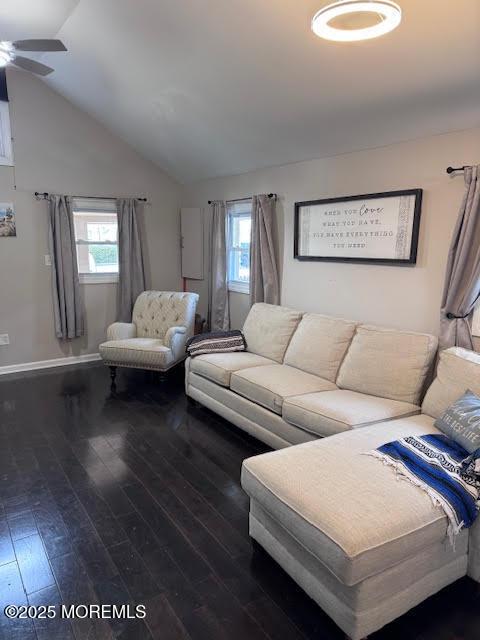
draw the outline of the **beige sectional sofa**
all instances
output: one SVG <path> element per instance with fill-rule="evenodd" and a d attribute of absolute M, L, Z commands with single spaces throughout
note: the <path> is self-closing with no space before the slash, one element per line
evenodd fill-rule
<path fill-rule="evenodd" d="M 253 306 L 245 322 L 243 330 L 247 343 L 248 352 L 202 355 L 186 361 L 186 394 L 274 448 L 282 448 L 387 420 L 419 414 L 422 393 L 437 347 L 437 339 L 430 335 L 364 325 L 351 321 L 261 303 Z"/>
<path fill-rule="evenodd" d="M 243 464 L 242 485 L 251 498 L 250 534 L 336 622 L 354 640 L 358 640 L 377 630 L 450 583 L 467 574 L 480 583 L 480 524 L 477 520 L 471 529 L 463 531 L 457 536 L 454 549 L 446 538 L 447 520 L 442 508 L 434 506 L 426 493 L 409 483 L 398 480 L 393 469 L 365 454 L 387 442 L 411 435 L 438 433 L 433 421 L 469 388 L 480 395 L 480 354 L 453 347 L 441 353 L 437 374 L 425 397 L 420 414 L 384 422 L 301 445 L 247 459 Z"/>
<path fill-rule="evenodd" d="M 250 534 L 336 622 L 352 640 L 358 640 L 374 632 L 453 581 L 467 574 L 480 583 L 480 523 L 458 535 L 454 549 L 447 541 L 447 517 L 420 488 L 398 480 L 393 470 L 366 454 L 384 443 L 411 435 L 437 433 L 434 420 L 469 388 L 480 395 L 480 354 L 456 348 L 441 352 L 437 373 L 422 402 L 423 392 L 437 347 L 436 339 L 429 335 L 380 328 L 279 307 L 261 304 L 253 306 L 244 327 L 249 352 L 197 357 L 186 362 L 186 394 L 280 451 L 276 451 L 244 460 L 241 483 L 250 497 Z"/>

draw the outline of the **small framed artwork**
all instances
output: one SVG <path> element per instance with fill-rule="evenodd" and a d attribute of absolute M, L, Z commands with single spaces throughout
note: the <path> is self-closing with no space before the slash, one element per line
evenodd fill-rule
<path fill-rule="evenodd" d="M 335 198 L 295 203 L 294 256 L 297 260 L 314 261 L 329 261 L 400 265 L 411 265 L 416 263 L 421 211 L 422 189 L 405 190 Z"/>
<path fill-rule="evenodd" d="M 14 207 L 13 203 L 0 203 L 0 237 L 16 237 L 16 229 Z"/>

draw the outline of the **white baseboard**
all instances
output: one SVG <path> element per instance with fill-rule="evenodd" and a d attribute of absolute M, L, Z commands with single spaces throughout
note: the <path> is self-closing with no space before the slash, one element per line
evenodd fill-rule
<path fill-rule="evenodd" d="M 100 353 L 94 353 L 77 356 L 72 356 L 47 360 L 23 363 L 4 366 L 0 366 L 0 376 L 3 375 L 26 371 L 44 369 L 62 366 L 72 365 L 89 362 L 97 361 L 101 359 Z"/>

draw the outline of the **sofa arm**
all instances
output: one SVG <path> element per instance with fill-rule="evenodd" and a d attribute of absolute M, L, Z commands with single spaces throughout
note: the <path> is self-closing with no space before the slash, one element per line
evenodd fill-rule
<path fill-rule="evenodd" d="M 119 340 L 126 339 L 135 338 L 137 333 L 136 329 L 136 325 L 133 323 L 127 323 L 115 322 L 108 327 L 107 332 L 107 340 Z"/>
<path fill-rule="evenodd" d="M 469 540 L 468 563 L 468 568 L 467 575 L 477 582 L 480 582 L 480 520 L 477 518 L 473 524 L 469 531 Z"/>

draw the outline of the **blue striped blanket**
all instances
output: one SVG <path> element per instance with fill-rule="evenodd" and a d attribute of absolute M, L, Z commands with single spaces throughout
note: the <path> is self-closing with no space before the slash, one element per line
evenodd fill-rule
<path fill-rule="evenodd" d="M 367 454 L 378 458 L 395 469 L 401 479 L 405 479 L 419 487 L 429 495 L 435 505 L 443 508 L 448 520 L 448 536 L 453 545 L 455 535 L 459 533 L 461 529 L 471 527 L 479 511 L 480 481 L 480 449 L 471 455 L 457 443 L 443 434 L 437 435 L 412 436 L 388 443 Z"/>

